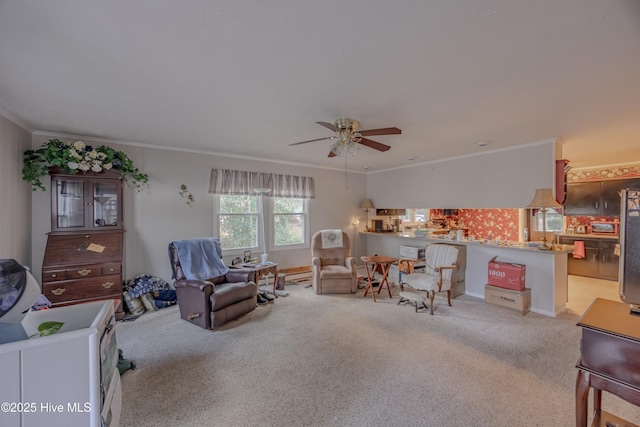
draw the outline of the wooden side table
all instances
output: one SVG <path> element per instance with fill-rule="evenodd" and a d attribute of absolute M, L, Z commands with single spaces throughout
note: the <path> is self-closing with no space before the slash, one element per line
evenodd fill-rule
<path fill-rule="evenodd" d="M 364 262 L 367 275 L 368 283 L 364 295 L 366 297 L 369 290 L 371 290 L 371 294 L 375 303 L 376 301 L 375 292 L 372 285 L 373 277 L 379 266 L 382 273 L 382 278 L 379 285 L 378 292 L 379 294 L 385 283 L 388 291 L 389 297 L 392 298 L 390 287 L 388 280 L 388 276 L 390 265 L 397 262 L 397 258 L 385 256 L 379 256 L 364 256 L 360 258 Z M 370 271 L 369 265 L 373 266 Z"/>
<path fill-rule="evenodd" d="M 261 278 L 265 278 L 268 286 L 269 274 L 273 274 L 273 293 L 274 297 L 278 297 L 276 293 L 276 287 L 278 275 L 278 264 L 276 263 L 260 264 L 262 263 L 245 263 L 239 265 L 244 268 L 248 268 L 252 269 L 255 273 L 256 278 L 256 282 L 259 290 L 259 283 Z"/>
<path fill-rule="evenodd" d="M 601 410 L 601 399 L 602 391 L 607 391 L 635 405 L 640 406 L 640 348 L 640 317 L 629 313 L 629 304 L 597 298 L 587 310 L 578 324 L 582 327 L 581 356 L 576 366 L 578 370 L 575 393 L 576 405 L 576 427 L 586 427 L 588 416 L 588 395 L 590 387 L 594 389 L 594 422 L 591 426 L 599 426 L 607 424 L 622 425 L 632 427 L 636 425 Z"/>

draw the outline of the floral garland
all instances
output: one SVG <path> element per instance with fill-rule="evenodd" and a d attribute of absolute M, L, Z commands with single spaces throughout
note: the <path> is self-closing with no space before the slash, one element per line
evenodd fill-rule
<path fill-rule="evenodd" d="M 131 187 L 139 191 L 142 184 L 148 183 L 148 175 L 141 172 L 134 166 L 133 162 L 125 153 L 103 145 L 96 148 L 86 144 L 82 141 L 77 141 L 71 145 L 57 139 L 52 139 L 35 150 L 28 150 L 24 152 L 24 163 L 22 171 L 24 181 L 31 182 L 33 191 L 39 189 L 46 191 L 41 178 L 47 175 L 50 167 L 56 167 L 68 173 L 74 174 L 78 172 L 98 172 L 111 169 L 119 170 L 121 178 Z"/>

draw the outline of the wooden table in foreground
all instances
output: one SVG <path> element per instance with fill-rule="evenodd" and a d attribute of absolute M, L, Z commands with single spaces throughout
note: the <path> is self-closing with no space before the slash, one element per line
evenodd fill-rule
<path fill-rule="evenodd" d="M 379 285 L 378 292 L 379 294 L 385 283 L 388 291 L 389 297 L 392 298 L 390 287 L 388 280 L 388 276 L 390 265 L 396 262 L 397 258 L 385 256 L 375 256 L 364 256 L 360 258 L 364 262 L 368 281 L 364 296 L 366 297 L 369 290 L 371 291 L 374 302 L 376 302 L 376 298 L 372 283 L 374 275 L 379 266 L 382 273 L 382 278 Z M 372 265 L 371 270 L 369 269 L 369 265 Z"/>
<path fill-rule="evenodd" d="M 588 395 L 590 387 L 594 389 L 594 419 L 592 426 L 618 425 L 628 427 L 638 427 L 638 426 L 601 410 L 601 398 L 603 390 L 613 394 L 635 405 L 640 406 L 640 316 L 630 314 L 629 304 L 597 298 L 587 310 L 577 325 L 582 327 L 581 357 L 577 364 L 578 372 L 576 383 L 576 427 L 586 427 L 588 418 Z"/>

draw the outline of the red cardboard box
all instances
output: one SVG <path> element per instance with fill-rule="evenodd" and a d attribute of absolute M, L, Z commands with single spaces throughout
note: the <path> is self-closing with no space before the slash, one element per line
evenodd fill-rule
<path fill-rule="evenodd" d="M 497 255 L 488 262 L 488 284 L 497 287 L 513 290 L 521 291 L 525 289 L 525 276 L 526 266 L 522 264 L 509 263 L 500 261 L 496 261 Z"/>

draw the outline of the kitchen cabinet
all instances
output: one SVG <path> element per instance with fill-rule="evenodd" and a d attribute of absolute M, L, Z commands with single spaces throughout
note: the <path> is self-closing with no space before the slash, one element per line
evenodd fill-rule
<path fill-rule="evenodd" d="M 402 216 L 406 215 L 406 209 L 376 209 L 376 216 Z"/>
<path fill-rule="evenodd" d="M 574 245 L 575 241 L 583 241 L 585 246 L 585 258 L 574 258 L 572 254 L 568 254 L 568 274 L 590 277 L 607 280 L 618 281 L 618 273 L 619 257 L 615 253 L 615 248 L 617 244 L 617 240 L 593 238 L 581 237 L 560 237 L 560 244 Z"/>
<path fill-rule="evenodd" d="M 603 241 L 605 240 L 599 242 L 599 250 L 598 257 L 599 255 L 598 270 L 599 276 L 604 279 L 617 281 L 619 273 L 619 256 L 615 254 L 616 241 Z"/>
<path fill-rule="evenodd" d="M 567 184 L 567 194 L 564 209 L 565 215 L 586 216 L 592 216 L 601 215 L 601 192 L 602 182 L 580 182 L 578 183 L 571 183 Z"/>
<path fill-rule="evenodd" d="M 620 191 L 625 188 L 640 188 L 640 179 L 618 179 L 616 180 L 571 183 L 567 184 L 567 194 L 564 209 L 565 214 L 575 216 L 620 216 Z"/>
<path fill-rule="evenodd" d="M 621 180 L 605 181 L 602 184 L 602 191 L 601 195 L 602 199 L 602 214 L 605 216 L 619 216 L 621 208 L 621 198 L 620 194 L 622 189 L 627 188 L 635 182 L 640 182 L 640 180 L 632 180 L 625 179 Z"/>

